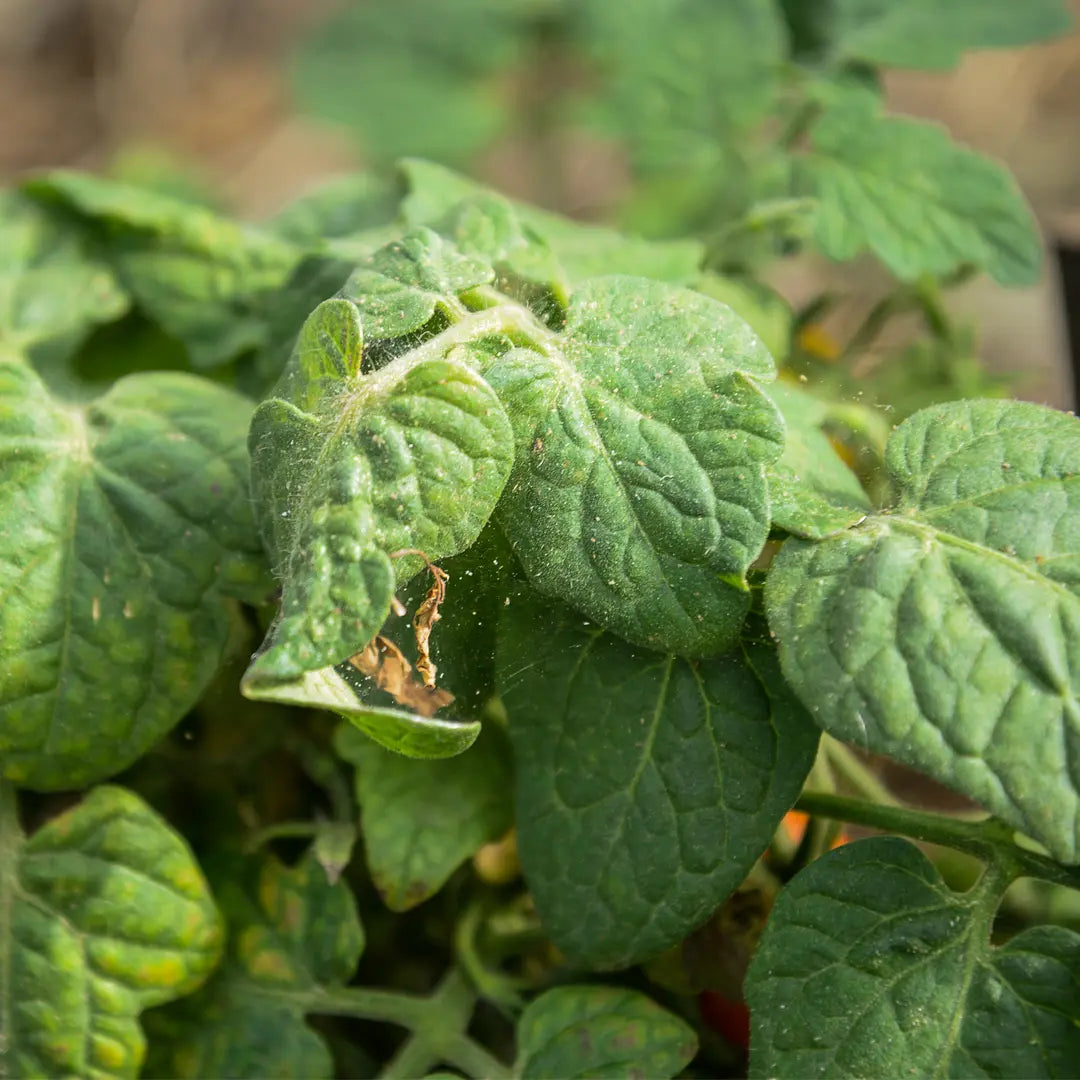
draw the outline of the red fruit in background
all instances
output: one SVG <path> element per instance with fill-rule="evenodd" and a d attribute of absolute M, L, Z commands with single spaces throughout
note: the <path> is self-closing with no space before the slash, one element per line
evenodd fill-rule
<path fill-rule="evenodd" d="M 745 1050 L 749 1048 L 750 1034 L 750 1013 L 745 1003 L 731 1000 L 719 992 L 706 990 L 699 995 L 699 1008 L 702 1021 L 710 1028 L 718 1033 L 728 1042 Z"/>

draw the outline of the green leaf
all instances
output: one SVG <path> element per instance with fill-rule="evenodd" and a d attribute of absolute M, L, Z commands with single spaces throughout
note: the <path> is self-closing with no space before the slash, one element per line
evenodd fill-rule
<path fill-rule="evenodd" d="M 194 367 L 211 368 L 264 345 L 266 299 L 284 284 L 300 253 L 276 237 L 243 227 L 189 202 L 113 181 L 61 170 L 29 180 L 23 190 L 44 205 L 59 205 L 79 216 L 122 284 L 146 313 L 187 346 Z"/>
<path fill-rule="evenodd" d="M 831 0 L 825 22 L 835 59 L 859 60 L 885 66 L 945 71 L 958 63 L 964 50 L 1015 47 L 1063 35 L 1074 25 L 1063 0 L 954 0 L 944 5 L 934 0 Z"/>
<path fill-rule="evenodd" d="M 778 363 L 786 359 L 790 351 L 793 326 L 793 313 L 787 302 L 771 288 L 750 278 L 724 276 L 706 271 L 693 285 L 699 291 L 727 305 L 746 321 Z"/>
<path fill-rule="evenodd" d="M 55 402 L 28 365 L 0 362 L 0 572 L 6 591 L 0 610 L 0 775 L 37 790 L 80 787 L 127 766 L 191 708 L 214 674 L 227 638 L 224 594 L 249 595 L 262 579 L 262 557 L 250 512 L 244 433 L 251 406 L 241 397 L 191 375 L 164 373 L 136 375 L 118 381 L 109 393 L 80 409 Z"/>
<path fill-rule="evenodd" d="M 396 912 L 410 909 L 436 893 L 456 869 L 482 846 L 503 836 L 512 824 L 511 798 L 512 784 L 509 743 L 495 722 L 488 722 L 470 750 L 446 761 L 415 761 L 387 751 L 348 726 L 339 727 L 335 741 L 336 751 L 356 768 L 355 786 L 368 867 L 375 885 L 387 906 Z"/>
<path fill-rule="evenodd" d="M 933 124 L 881 116 L 860 97 L 834 100 L 810 130 L 811 152 L 801 163 L 819 202 L 814 238 L 821 251 L 831 259 L 847 261 L 868 248 L 899 277 L 908 281 L 922 274 L 949 275 L 968 265 L 983 269 L 1002 285 L 1034 284 L 1040 273 L 1041 245 L 1035 221 L 1012 177 L 995 162 L 954 143 L 943 128 Z"/>
<path fill-rule="evenodd" d="M 177 1005 L 147 1016 L 147 1028 L 151 1041 L 146 1073 L 152 1076 L 253 1078 L 333 1077 L 333 1060 L 324 1039 L 305 1023 L 305 1013 L 318 1010 L 314 1002 L 320 992 L 344 985 L 353 976 L 365 944 L 352 893 L 344 882 L 328 883 L 326 873 L 310 852 L 291 869 L 269 858 L 245 890 L 243 868 L 232 863 L 220 899 L 228 918 L 230 933 L 226 962 L 202 991 Z"/>
<path fill-rule="evenodd" d="M 398 194 L 393 185 L 373 174 L 361 172 L 329 181 L 291 203 L 266 224 L 267 230 L 293 244 L 316 247 L 329 238 L 342 238 L 386 224 L 395 218 Z"/>
<path fill-rule="evenodd" d="M 782 456 L 769 469 L 769 487 L 773 526 L 804 537 L 819 539 L 857 523 L 871 511 L 871 503 L 856 477 L 839 456 L 825 433 L 824 427 L 830 418 L 830 408 L 827 403 L 789 384 L 778 382 L 769 387 L 768 394 L 781 411 L 786 424 L 786 440 Z"/>
<path fill-rule="evenodd" d="M 0 192 L 0 344 L 11 350 L 26 349 L 46 341 L 76 344 L 94 324 L 108 322 L 123 315 L 129 305 L 128 298 L 106 265 L 77 230 L 67 227 L 64 217 L 50 212 L 16 192 Z"/>
<path fill-rule="evenodd" d="M 1080 419 L 1042 407 L 1018 402 L 976 401 L 940 405 L 916 414 L 896 430 L 885 455 L 900 492 L 900 505 L 820 544 L 788 540 L 773 564 L 765 591 L 770 624 L 779 641 L 784 674 L 825 731 L 897 759 L 947 784 L 1042 842 L 1062 861 L 1080 862 L 1080 552 Z"/>
<path fill-rule="evenodd" d="M 494 507 L 509 472 L 513 435 L 501 405 L 487 384 L 469 367 L 420 350 L 406 354 L 369 376 L 361 373 L 362 333 L 358 308 L 346 299 L 322 303 L 305 324 L 294 355 L 273 396 L 256 411 L 251 430 L 254 500 L 263 535 L 283 589 L 281 611 L 245 681 L 246 694 L 325 706 L 348 688 L 338 673 L 326 671 L 360 653 L 386 621 L 395 589 L 424 565 L 420 557 L 398 553 L 421 549 L 433 561 L 463 550 L 476 539 Z M 442 729 L 439 722 L 428 722 L 427 731 Z"/>
<path fill-rule="evenodd" d="M 562 610 L 523 597 L 512 600 L 502 626 L 498 656 L 499 687 L 508 713 L 516 763 L 519 849 L 524 870 L 546 930 L 571 961 L 602 969 L 630 965 L 673 946 L 705 920 L 746 876 L 797 796 L 814 759 L 818 733 L 781 680 L 775 655 L 768 646 L 748 645 L 740 652 L 698 663 L 637 650 Z"/>
<path fill-rule="evenodd" d="M 244 696 L 252 700 L 272 702 L 304 708 L 319 708 L 335 712 L 382 746 L 411 758 L 445 758 L 461 753 L 473 744 L 481 728 L 480 722 L 421 715 L 413 711 L 382 704 L 360 677 L 347 663 L 306 673 L 294 680 L 279 680 L 263 677 L 257 665 L 257 660 L 244 676 L 241 686 Z"/>
<path fill-rule="evenodd" d="M 702 142 L 729 143 L 765 117 L 772 103 L 785 50 L 783 27 L 774 0 L 728 0 L 720 5 L 710 0 L 629 0 L 616 6 L 602 0 L 584 3 L 586 48 L 604 73 L 606 83 L 598 108 L 603 112 L 608 131 L 615 130 L 629 144 L 636 163 L 648 170 L 674 171 L 699 162 Z M 656 48 L 661 39 L 667 47 Z"/>
<path fill-rule="evenodd" d="M 750 1076 L 776 1078 L 911 1076 L 1059 1077 L 1072 1074 L 1080 1054 L 1080 936 L 1059 926 L 1036 926 L 1023 931 L 1001 947 L 990 947 L 990 928 L 1001 892 L 990 880 L 961 895 L 950 891 L 928 859 L 906 840 L 877 837 L 845 846 L 810 864 L 781 891 L 748 972 L 746 990 L 752 1021 Z"/>
<path fill-rule="evenodd" d="M 222 924 L 199 868 L 185 842 L 139 798 L 119 787 L 97 787 L 76 807 L 55 818 L 26 840 L 18 830 L 13 801 L 0 812 L 0 1071 L 5 1077 L 80 1076 L 97 1080 L 138 1076 L 146 1048 L 138 1018 L 142 1010 L 194 991 L 214 968 L 222 947 Z M 14 800 L 12 788 L 1 788 L 0 800 Z"/>
<path fill-rule="evenodd" d="M 424 154 L 440 160 L 463 162 L 498 136 L 511 121 L 511 97 L 498 91 L 494 78 L 518 58 L 521 29 L 528 25 L 529 7 L 514 0 L 458 0 L 451 9 L 438 0 L 377 0 L 341 6 L 333 17 L 322 24 L 304 44 L 297 57 L 294 83 L 299 105 L 319 117 L 356 130 L 368 158 L 385 161 L 406 153 Z"/>
<path fill-rule="evenodd" d="M 732 645 L 749 604 L 745 573 L 764 545 L 770 521 L 764 468 L 780 454 L 783 432 L 777 412 L 752 379 L 773 377 L 773 362 L 755 335 L 730 309 L 698 293 L 643 279 L 612 277 L 588 281 L 574 292 L 564 335 L 543 345 L 545 352 L 517 348 L 485 367 L 485 376 L 511 415 L 517 445 L 515 465 L 496 515 L 533 585 L 545 594 L 570 603 L 595 622 L 638 644 L 688 655 L 709 655 Z"/>
<path fill-rule="evenodd" d="M 356 260 L 333 254 L 314 254 L 301 259 L 278 291 L 267 297 L 266 331 L 264 340 L 254 359 L 254 371 L 259 382 L 258 397 L 263 397 L 271 390 L 286 368 L 306 319 L 322 301 L 338 296 L 356 265 Z"/>
<path fill-rule="evenodd" d="M 521 203 L 509 202 L 522 225 L 537 234 L 550 247 L 571 282 L 579 282 L 604 274 L 626 274 L 689 285 L 697 279 L 705 250 L 697 240 L 651 241 L 625 235 L 604 227 L 576 222 L 568 218 Z M 496 196 L 491 189 L 434 163 L 406 158 L 398 165 L 409 191 L 400 207 L 406 224 L 436 227 L 462 202 L 480 195 Z"/>
<path fill-rule="evenodd" d="M 531 299 L 529 286 L 549 291 L 556 303 L 565 305 L 568 296 L 565 274 L 549 244 L 533 227 L 527 224 L 509 201 L 491 194 L 479 193 L 455 205 L 437 225 L 438 231 L 449 237 L 460 251 L 484 259 L 498 271 L 498 287 L 508 294 L 527 302 Z"/>
<path fill-rule="evenodd" d="M 438 311 L 452 319 L 465 314 L 466 309 L 456 298 L 458 294 L 494 280 L 494 271 L 486 260 L 462 254 L 454 246 L 426 227 L 418 227 L 378 251 L 363 265 L 355 270 L 343 287 L 343 295 L 359 307 L 365 336 L 368 340 L 401 338 L 425 326 Z"/>
<path fill-rule="evenodd" d="M 513 1075 L 524 1080 L 558 1077 L 568 1080 L 599 1076 L 632 1080 L 645 1077 L 666 1080 L 679 1074 L 697 1052 L 696 1035 L 686 1023 L 641 993 L 626 989 L 592 985 L 557 987 L 537 997 L 525 1010 L 517 1024 L 518 1055 Z"/>

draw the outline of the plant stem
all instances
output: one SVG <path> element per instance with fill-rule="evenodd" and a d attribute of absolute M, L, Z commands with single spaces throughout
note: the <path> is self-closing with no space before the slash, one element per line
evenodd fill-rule
<path fill-rule="evenodd" d="M 246 852 L 254 852 L 272 840 L 288 838 L 306 838 L 316 835 L 319 825 L 313 821 L 288 821 L 272 824 L 262 828 L 251 834 L 246 843 L 245 848 Z"/>
<path fill-rule="evenodd" d="M 966 851 L 986 862 L 1011 866 L 1013 877 L 1029 876 L 1080 889 L 1080 868 L 1065 867 L 1048 857 L 1021 847 L 1014 842 L 1012 828 L 992 818 L 971 821 L 895 806 L 883 805 L 826 793 L 804 792 L 795 804 L 796 808 L 810 814 L 863 825 Z"/>
<path fill-rule="evenodd" d="M 252 992 L 295 1007 L 306 1013 L 354 1017 L 360 1019 L 390 1023 L 410 1029 L 418 1028 L 430 1022 L 433 1011 L 431 998 L 402 992 L 355 987 L 323 988 L 295 991 L 260 987 Z"/>
<path fill-rule="evenodd" d="M 441 1060 L 479 1080 L 507 1080 L 512 1075 L 512 1071 L 475 1040 L 462 1033 L 445 1042 L 439 1047 Z"/>
<path fill-rule="evenodd" d="M 848 746 L 825 733 L 822 738 L 822 747 L 825 759 L 842 779 L 859 795 L 876 803 L 899 807 L 899 802 L 892 794 L 887 787 L 855 754 Z"/>
<path fill-rule="evenodd" d="M 869 348 L 894 316 L 914 310 L 918 305 L 917 299 L 910 288 L 901 288 L 880 300 L 874 305 L 844 347 L 839 358 L 840 363 L 848 363 L 855 359 Z"/>
<path fill-rule="evenodd" d="M 395 1024 L 410 1030 L 410 1035 L 380 1075 L 387 1080 L 422 1076 L 433 1066 L 446 1063 L 477 1078 L 504 1080 L 510 1076 L 510 1070 L 466 1034 L 476 1001 L 476 992 L 458 969 L 451 969 L 433 993 L 425 996 L 395 991 L 354 987 L 292 991 L 259 987 L 251 992 L 309 1013 L 352 1017 Z"/>

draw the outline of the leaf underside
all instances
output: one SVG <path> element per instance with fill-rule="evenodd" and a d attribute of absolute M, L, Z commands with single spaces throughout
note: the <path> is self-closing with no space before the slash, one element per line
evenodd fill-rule
<path fill-rule="evenodd" d="M 78 410 L 54 401 L 27 365 L 11 362 L 0 365 L 0 562 L 6 595 L 0 610 L 0 776 L 40 789 L 78 787 L 128 765 L 195 703 L 216 670 L 226 638 L 224 595 L 260 581 L 261 555 L 250 512 L 244 435 L 251 408 L 240 396 L 188 375 L 156 373 L 123 378 L 103 397 Z"/>

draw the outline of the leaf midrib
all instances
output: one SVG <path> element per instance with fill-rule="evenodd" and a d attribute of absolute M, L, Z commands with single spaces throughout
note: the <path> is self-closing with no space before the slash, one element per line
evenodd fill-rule
<path fill-rule="evenodd" d="M 886 532 L 894 528 L 899 532 L 906 532 L 937 543 L 988 559 L 1026 577 L 1034 584 L 1050 589 L 1061 602 L 1072 604 L 1080 602 L 1077 594 L 1059 582 L 1038 572 L 1025 561 L 992 548 L 941 529 L 931 523 L 900 516 L 876 515 L 852 533 L 876 526 Z"/>

